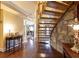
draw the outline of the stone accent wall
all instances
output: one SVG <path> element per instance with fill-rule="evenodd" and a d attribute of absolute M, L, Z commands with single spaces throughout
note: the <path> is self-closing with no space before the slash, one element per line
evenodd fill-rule
<path fill-rule="evenodd" d="M 63 53 L 63 49 L 62 45 L 63 41 L 65 43 L 73 43 L 73 38 L 74 40 L 73 35 L 74 35 L 72 27 L 69 26 L 72 24 L 74 24 L 74 18 L 75 20 L 74 15 L 75 17 L 74 13 L 75 5 L 71 7 L 62 19 L 57 25 L 53 32 L 52 31 L 51 42 L 51 46 L 60 52 Z"/>

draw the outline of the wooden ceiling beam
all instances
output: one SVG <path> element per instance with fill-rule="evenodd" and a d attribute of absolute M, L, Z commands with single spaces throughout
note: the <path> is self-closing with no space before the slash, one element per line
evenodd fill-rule
<path fill-rule="evenodd" d="M 60 14 L 65 13 L 63 12 L 65 11 L 54 8 L 50 7 L 46 7 L 45 10 L 45 11 L 57 13 L 62 13 Z"/>
<path fill-rule="evenodd" d="M 50 15 L 59 16 L 63 15 L 60 13 L 56 13 L 45 11 L 43 11 L 43 14 Z"/>
<path fill-rule="evenodd" d="M 52 20 L 54 19 L 48 20 L 50 19 L 43 19 L 39 20 L 39 23 L 55 23 L 59 20 L 56 19 Z"/>
<path fill-rule="evenodd" d="M 40 38 L 51 38 L 46 36 L 42 37 L 44 36 L 41 37 L 37 36 Z"/>
<path fill-rule="evenodd" d="M 52 24 L 57 22 L 46 22 L 42 23 L 44 22 L 39 22 L 39 24 Z"/>
<path fill-rule="evenodd" d="M 48 19 L 55 20 L 59 20 L 56 18 L 52 18 L 44 17 L 40 17 L 40 19 L 46 19 L 44 20 Z"/>
<path fill-rule="evenodd" d="M 54 28 L 52 27 L 38 27 L 41 28 Z"/>
<path fill-rule="evenodd" d="M 47 30 L 43 28 L 44 29 L 37 29 L 40 30 L 49 31 L 53 29 L 51 29 Z"/>
<path fill-rule="evenodd" d="M 39 34 L 43 34 L 47 32 L 39 32 Z M 49 31 L 49 33 L 50 33 L 50 32 Z"/>
<path fill-rule="evenodd" d="M 44 27 L 48 28 L 52 27 L 52 28 L 56 25 L 52 26 L 40 26 L 37 28 Z"/>
<path fill-rule="evenodd" d="M 61 4 L 65 6 L 69 6 L 70 5 L 62 1 L 56 1 L 56 2 Z"/>
<path fill-rule="evenodd" d="M 47 33 L 45 32 L 39 32 L 39 34 L 42 33 Z M 49 33 L 50 33 L 50 32 L 49 31 Z"/>
<path fill-rule="evenodd" d="M 44 14 L 43 15 L 42 13 L 41 17 L 45 17 L 52 18 L 57 18 L 58 20 L 59 16 L 50 15 Z"/>
<path fill-rule="evenodd" d="M 51 24 L 50 25 L 56 24 L 56 22 L 54 23 L 38 23 L 41 24 L 49 24 L 47 25 Z"/>
<path fill-rule="evenodd" d="M 52 28 L 56 25 L 52 26 L 40 26 L 37 28 L 44 27 L 48 27 L 46 28 L 52 27 Z"/>
<path fill-rule="evenodd" d="M 51 36 L 49 35 L 37 35 L 40 36 Z"/>

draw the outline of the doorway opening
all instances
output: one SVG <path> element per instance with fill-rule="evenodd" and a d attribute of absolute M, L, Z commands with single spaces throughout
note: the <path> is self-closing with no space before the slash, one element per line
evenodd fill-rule
<path fill-rule="evenodd" d="M 33 42 L 34 38 L 34 22 L 32 20 L 26 19 L 24 21 L 24 28 L 25 26 L 24 33 L 24 42 L 27 42 L 28 40 L 32 40 Z"/>

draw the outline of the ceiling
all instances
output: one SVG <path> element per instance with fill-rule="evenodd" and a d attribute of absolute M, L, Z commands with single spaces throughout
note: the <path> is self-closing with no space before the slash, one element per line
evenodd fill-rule
<path fill-rule="evenodd" d="M 2 9 L 11 13 L 16 15 L 20 15 L 20 13 L 10 8 L 3 4 L 1 4 L 1 9 Z"/>
<path fill-rule="evenodd" d="M 37 5 L 37 2 L 33 1 L 3 1 L 2 3 L 9 7 L 10 8 L 24 15 L 25 16 L 32 18 L 35 18 L 35 14 Z M 6 9 L 7 9 L 7 8 L 6 7 Z"/>
<path fill-rule="evenodd" d="M 17 5 L 17 6 L 21 8 L 25 11 L 30 14 L 34 14 L 36 7 L 36 2 L 32 1 L 12 1 L 13 3 Z"/>

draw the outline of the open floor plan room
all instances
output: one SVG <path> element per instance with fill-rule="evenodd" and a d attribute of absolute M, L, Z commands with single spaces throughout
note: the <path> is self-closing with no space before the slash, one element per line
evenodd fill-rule
<path fill-rule="evenodd" d="M 79 58 L 79 1 L 0 1 L 0 58 Z"/>

